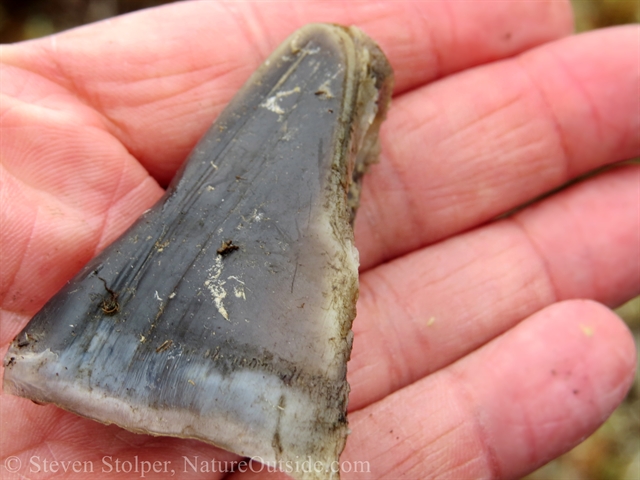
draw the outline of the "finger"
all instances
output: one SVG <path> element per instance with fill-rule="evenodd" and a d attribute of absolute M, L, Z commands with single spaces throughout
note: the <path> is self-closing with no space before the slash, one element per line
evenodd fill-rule
<path fill-rule="evenodd" d="M 532 316 L 513 329 L 454 365 L 420 381 L 350 416 L 351 434 L 342 458 L 348 465 L 368 461 L 371 474 L 345 474 L 345 478 L 518 478 L 573 447 L 598 427 L 623 399 L 632 382 L 635 365 L 635 349 L 632 337 L 623 322 L 610 311 L 589 301 L 572 301 L 551 306 Z"/>
<path fill-rule="evenodd" d="M 640 155 L 640 98 L 637 94 L 639 75 L 637 67 L 640 45 L 637 41 L 639 27 L 629 26 L 576 36 L 543 46 L 513 59 L 468 71 L 407 94 L 395 101 L 383 130 L 383 159 L 365 180 L 360 211 L 356 226 L 356 242 L 361 253 L 362 270 L 483 223 L 566 182 L 580 174 L 606 164 Z"/>
<path fill-rule="evenodd" d="M 253 3 L 187 2 L 142 12 L 40 41 L 21 45 L 3 52 L 3 60 L 56 80 L 103 114 L 105 124 L 161 183 L 166 185 L 191 148 L 234 93 L 275 46 L 296 28 L 314 20 L 359 25 L 376 39 L 387 53 L 396 71 L 398 92 L 410 89 L 440 76 L 489 61 L 510 56 L 539 44 L 569 33 L 572 27 L 569 2 L 502 2 L 488 8 L 481 4 L 449 2 L 345 2 L 285 2 L 261 3 L 259 9 Z M 158 139 L 162 139 L 162 148 L 158 148 Z"/>
<path fill-rule="evenodd" d="M 511 328 L 526 317 L 556 301 L 574 298 L 592 298 L 614 307 L 640 292 L 638 206 L 637 208 L 639 166 L 614 169 L 615 170 L 577 185 L 524 210 L 516 216 L 461 235 L 373 269 L 362 275 L 357 317 L 353 325 L 355 335 L 348 376 L 352 389 L 348 408 L 357 410 L 455 361 Z"/>

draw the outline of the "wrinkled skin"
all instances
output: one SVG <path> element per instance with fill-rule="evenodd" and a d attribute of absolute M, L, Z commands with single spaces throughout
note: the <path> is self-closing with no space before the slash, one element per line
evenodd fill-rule
<path fill-rule="evenodd" d="M 291 31 L 312 20 L 359 25 L 381 45 L 396 70 L 395 100 L 382 132 L 382 158 L 366 179 L 355 232 L 361 255 L 361 289 L 350 370 L 350 434 L 342 461 L 367 462 L 369 473 L 343 473 L 344 478 L 517 478 L 564 452 L 595 430 L 622 400 L 632 381 L 635 359 L 633 340 L 625 326 L 609 309 L 639 293 L 638 166 L 617 167 L 547 197 L 502 220 L 492 219 L 594 169 L 639 155 L 638 25 L 573 36 L 569 2 L 501 2 L 492 4 L 438 1 L 402 3 L 183 3 L 142 12 L 32 42 L 1 47 L 0 291 L 1 353 L 30 317 L 82 266 L 155 202 L 192 146 L 248 76 Z M 181 478 L 255 477 L 260 473 L 193 473 L 182 457 L 234 461 L 238 457 L 197 441 L 139 435 L 78 417 L 51 406 L 38 406 L 25 399 L 1 395 L 0 455 L 12 469 L 21 460 L 20 475 L 45 479 L 44 460 L 92 462 L 94 471 L 104 473 L 103 456 L 113 469 L 106 477 L 125 478 L 115 471 L 115 461 L 162 461 Z M 56 478 L 79 478 L 77 473 L 59 473 Z M 13 478 L 4 465 L 0 466 L 3 478 Z"/>

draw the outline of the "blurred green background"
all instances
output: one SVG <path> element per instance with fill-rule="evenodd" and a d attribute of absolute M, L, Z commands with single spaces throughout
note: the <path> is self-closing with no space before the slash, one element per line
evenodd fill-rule
<path fill-rule="evenodd" d="M 640 380 L 636 372 L 636 380 L 625 401 L 598 431 L 573 450 L 528 476 L 525 480 L 640 480 Z M 43 36 L 120 14 L 171 2 L 171 0 L 0 0 L 0 43 L 11 43 Z M 573 0 L 577 32 L 619 24 L 640 22 L 640 0 Z M 618 314 L 625 320 L 633 332 L 636 339 L 636 346 L 640 345 L 640 296 L 617 310 Z"/>

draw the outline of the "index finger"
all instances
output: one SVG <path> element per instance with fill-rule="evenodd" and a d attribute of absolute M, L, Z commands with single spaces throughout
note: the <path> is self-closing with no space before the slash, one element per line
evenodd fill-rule
<path fill-rule="evenodd" d="M 140 12 L 49 38 L 3 49 L 2 61 L 33 71 L 64 86 L 101 113 L 105 125 L 161 184 L 167 184 L 192 147 L 247 77 L 288 34 L 305 23 L 319 21 L 358 25 L 376 40 L 387 54 L 396 72 L 396 93 L 408 90 L 442 76 L 479 64 L 511 56 L 531 47 L 568 34 L 572 28 L 569 2 L 497 2 L 490 7 L 478 2 L 291 2 L 260 3 L 259 8 L 253 3 L 186 2 Z"/>

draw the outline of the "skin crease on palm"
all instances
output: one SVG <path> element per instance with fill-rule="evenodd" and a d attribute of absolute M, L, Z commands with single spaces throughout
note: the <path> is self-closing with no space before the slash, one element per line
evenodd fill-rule
<path fill-rule="evenodd" d="M 639 26 L 625 26 L 573 36 L 569 2 L 338 2 L 180 3 L 141 12 L 0 50 L 0 327 L 1 355 L 29 319 L 69 278 L 155 202 L 191 148 L 254 69 L 292 30 L 314 20 L 358 25 L 381 45 L 397 73 L 394 101 L 381 133 L 383 154 L 366 179 L 355 233 L 361 256 L 361 290 L 348 378 L 351 384 L 349 437 L 342 462 L 367 462 L 369 473 L 344 472 L 342 478 L 517 478 L 573 447 L 598 427 L 623 399 L 632 381 L 636 360 L 632 336 L 610 309 L 639 293 L 638 166 L 619 166 L 561 191 L 499 221 L 494 218 L 588 171 L 640 155 Z M 34 472 L 30 459 L 91 462 L 101 477 L 128 478 L 121 473 L 103 471 L 102 458 L 168 462 L 179 478 L 286 477 L 282 474 L 195 472 L 184 468 L 184 457 L 233 462 L 239 457 L 198 441 L 140 435 L 84 419 L 54 407 L 3 394 L 0 398 L 0 460 L 18 456 L 23 468 L 15 475 L 0 464 L 1 478 L 82 478 L 76 473 Z"/>

